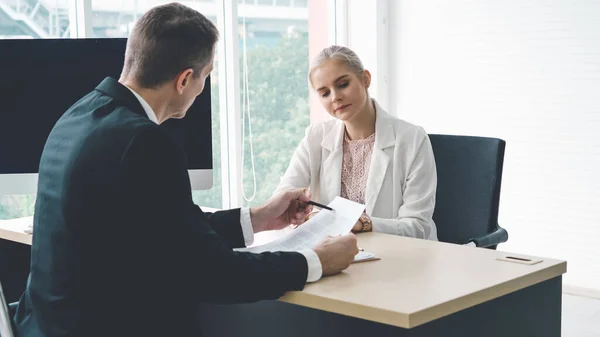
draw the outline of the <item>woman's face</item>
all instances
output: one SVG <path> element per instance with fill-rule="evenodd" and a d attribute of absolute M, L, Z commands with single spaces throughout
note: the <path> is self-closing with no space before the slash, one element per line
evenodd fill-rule
<path fill-rule="evenodd" d="M 370 84 L 371 77 L 369 72 L 366 70 L 361 74 L 357 74 L 349 69 L 341 60 L 331 59 L 314 69 L 311 75 L 311 82 L 313 87 L 316 91 L 320 98 L 321 103 L 328 113 L 334 117 L 343 121 L 349 121 L 368 109 L 365 107 L 369 104 L 367 90 Z"/>

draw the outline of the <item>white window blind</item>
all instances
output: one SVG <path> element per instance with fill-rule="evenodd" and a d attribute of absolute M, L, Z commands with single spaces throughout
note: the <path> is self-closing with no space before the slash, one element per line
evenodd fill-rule
<path fill-rule="evenodd" d="M 568 271 L 564 278 L 565 285 L 600 291 L 600 0 L 412 0 L 390 0 L 390 106 L 400 117 L 425 127 L 428 132 L 498 137 L 507 141 L 500 210 L 500 222 L 509 232 L 509 242 L 499 247 L 503 250 L 568 260 Z"/>

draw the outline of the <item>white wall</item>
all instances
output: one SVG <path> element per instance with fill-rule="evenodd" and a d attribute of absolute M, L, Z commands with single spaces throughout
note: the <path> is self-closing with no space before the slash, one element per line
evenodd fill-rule
<path fill-rule="evenodd" d="M 509 230 L 510 240 L 499 249 L 568 260 L 568 270 L 563 284 L 600 290 L 600 0 L 393 0 L 389 3 L 390 17 L 389 39 L 390 47 L 390 109 L 396 109 L 400 117 L 424 126 L 428 132 L 476 135 L 499 137 L 507 141 L 499 223 Z"/>

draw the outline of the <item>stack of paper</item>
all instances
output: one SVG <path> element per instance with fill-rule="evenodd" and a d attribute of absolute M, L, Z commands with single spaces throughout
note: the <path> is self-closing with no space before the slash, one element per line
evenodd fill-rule
<path fill-rule="evenodd" d="M 235 249 L 241 251 L 256 253 L 280 251 L 299 251 L 309 249 L 313 249 L 321 242 L 329 236 L 337 236 L 349 233 L 358 219 L 365 209 L 364 205 L 337 196 L 328 206 L 334 210 L 332 211 L 323 209 L 306 222 L 293 231 L 273 241 L 266 244 L 247 248 Z M 364 252 L 360 252 L 355 259 L 356 262 L 375 258 L 374 254 Z"/>

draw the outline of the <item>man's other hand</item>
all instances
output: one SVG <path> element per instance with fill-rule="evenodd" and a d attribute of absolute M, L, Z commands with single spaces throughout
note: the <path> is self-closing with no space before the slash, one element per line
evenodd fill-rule
<path fill-rule="evenodd" d="M 314 250 L 319 258 L 322 266 L 323 276 L 336 274 L 349 267 L 349 266 L 353 261 L 355 256 L 359 251 L 357 244 L 357 240 L 354 234 L 351 233 L 336 237 L 330 237 L 321 242 Z"/>

